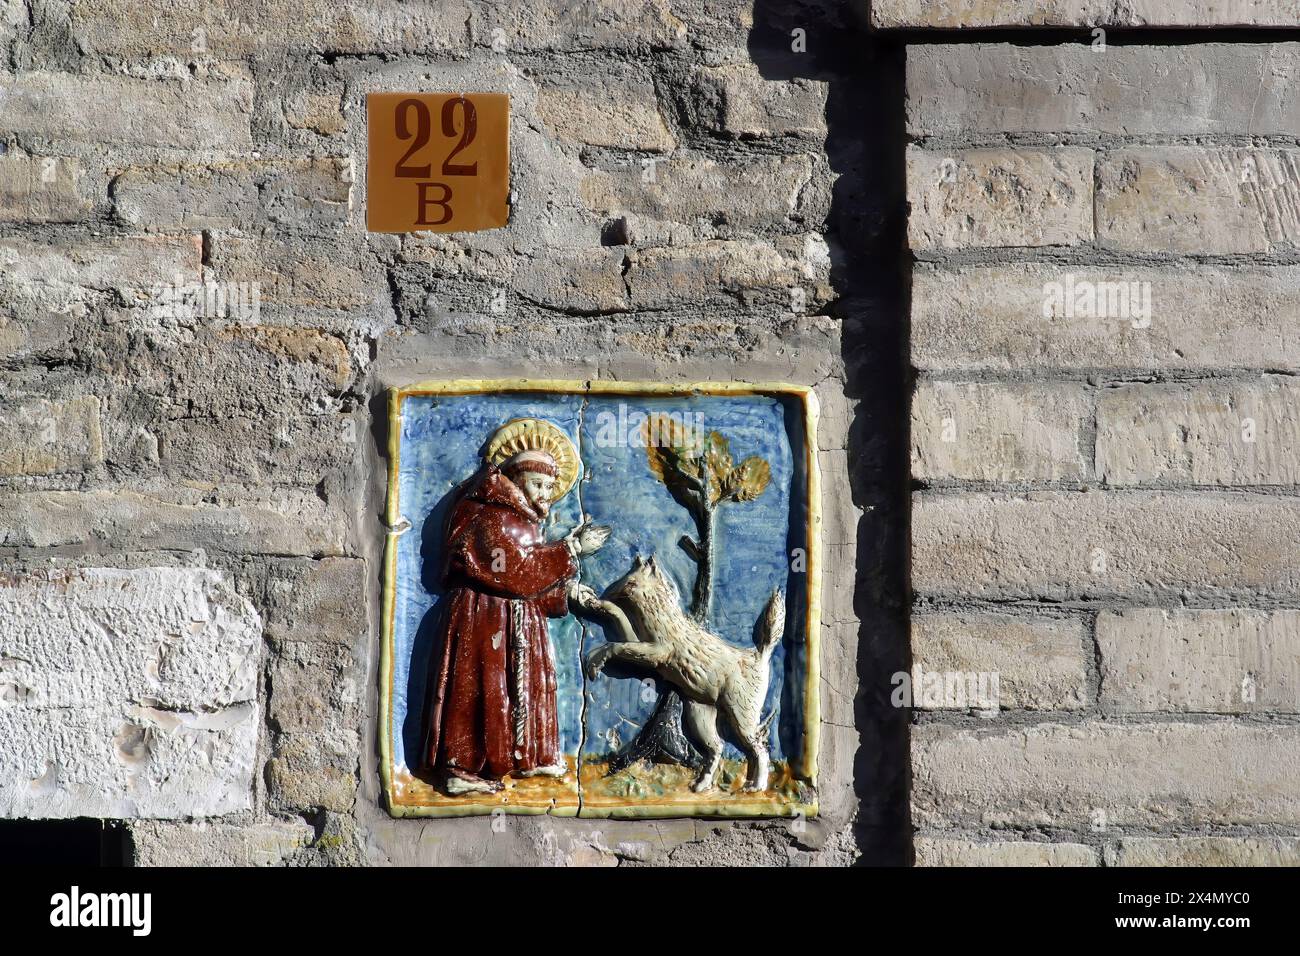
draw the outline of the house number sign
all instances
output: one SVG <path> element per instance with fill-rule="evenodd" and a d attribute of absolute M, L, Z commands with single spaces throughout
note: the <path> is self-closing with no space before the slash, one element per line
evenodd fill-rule
<path fill-rule="evenodd" d="M 509 96 L 501 93 L 374 93 L 367 96 L 369 153 L 368 160 L 367 221 L 368 231 L 398 233 L 417 231 L 466 232 L 506 226 L 508 215 L 509 164 Z"/>

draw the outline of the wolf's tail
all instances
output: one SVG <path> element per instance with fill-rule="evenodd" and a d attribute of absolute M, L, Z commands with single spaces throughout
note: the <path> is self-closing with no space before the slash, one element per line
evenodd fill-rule
<path fill-rule="evenodd" d="M 784 632 L 786 612 L 784 599 L 780 589 L 775 589 L 767 604 L 756 638 L 756 652 L 765 660 L 769 658 L 774 648 L 782 639 Z"/>

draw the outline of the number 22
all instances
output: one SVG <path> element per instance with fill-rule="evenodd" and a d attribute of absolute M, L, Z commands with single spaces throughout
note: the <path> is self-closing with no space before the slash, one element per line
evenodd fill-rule
<path fill-rule="evenodd" d="M 395 175 L 400 178 L 429 178 L 432 174 L 432 164 L 419 166 L 409 165 L 408 161 L 430 141 L 431 119 L 427 105 L 419 99 L 409 98 L 397 103 L 394 117 L 397 136 L 403 140 L 413 139 L 411 146 L 395 166 Z M 456 134 L 456 106 L 462 107 L 463 121 L 459 141 L 442 163 L 441 173 L 445 176 L 477 176 L 477 162 L 466 164 L 451 162 L 472 143 L 477 133 L 477 112 L 473 101 L 465 98 L 446 100 L 441 110 L 441 129 L 444 136 L 453 138 Z M 411 109 L 415 111 L 415 130 L 411 130 L 408 120 Z"/>

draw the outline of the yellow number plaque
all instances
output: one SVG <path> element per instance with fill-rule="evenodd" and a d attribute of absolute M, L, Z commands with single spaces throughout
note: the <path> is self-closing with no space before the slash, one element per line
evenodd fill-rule
<path fill-rule="evenodd" d="M 374 93 L 367 96 L 369 153 L 368 159 L 367 230 L 394 233 L 418 231 L 451 232 L 474 231 L 505 226 L 508 219 L 509 164 L 509 95 L 498 93 Z"/>

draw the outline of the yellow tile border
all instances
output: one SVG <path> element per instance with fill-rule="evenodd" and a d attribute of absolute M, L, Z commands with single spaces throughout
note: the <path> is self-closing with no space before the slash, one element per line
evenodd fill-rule
<path fill-rule="evenodd" d="M 380 676 L 380 772 L 388 812 L 395 817 L 450 817 L 492 814 L 497 809 L 516 814 L 644 819 L 676 817 L 815 817 L 819 809 L 816 800 L 795 804 L 760 798 L 737 798 L 708 803 L 667 801 L 614 807 L 459 804 L 452 806 L 413 806 L 396 803 L 394 792 L 392 701 L 395 649 L 396 566 L 398 541 L 402 533 L 399 488 L 402 403 L 407 397 L 512 392 L 611 395 L 682 396 L 695 395 L 764 395 L 799 399 L 804 415 L 805 464 L 807 477 L 807 553 L 808 599 L 805 642 L 804 743 L 797 775 L 815 789 L 820 738 L 821 486 L 817 454 L 818 403 L 812 387 L 786 383 L 697 382 L 676 384 L 615 381 L 510 378 L 433 380 L 388 389 L 388 466 Z"/>

